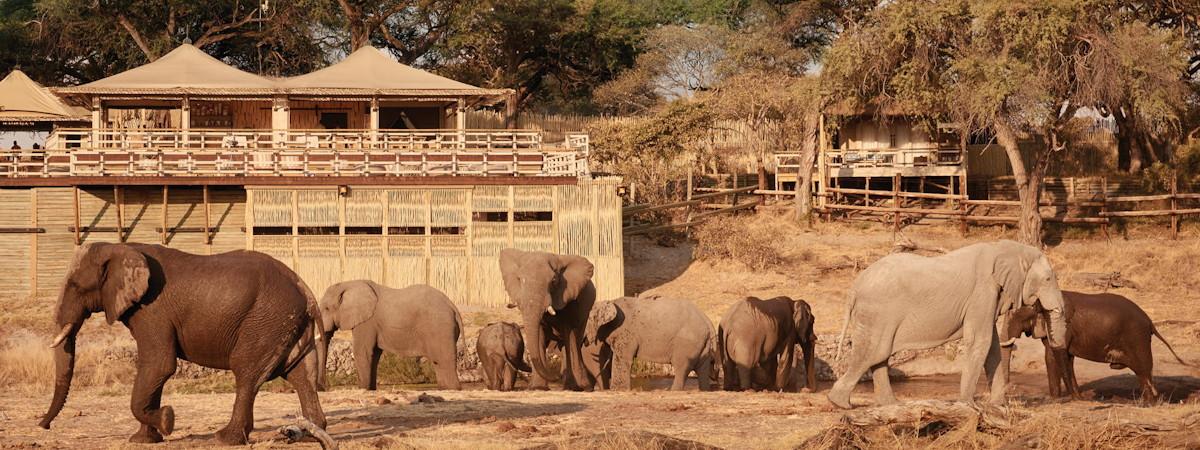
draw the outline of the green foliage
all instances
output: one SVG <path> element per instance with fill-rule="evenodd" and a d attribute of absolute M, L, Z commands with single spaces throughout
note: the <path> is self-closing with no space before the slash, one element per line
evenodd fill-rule
<path fill-rule="evenodd" d="M 1142 172 L 1141 177 L 1143 188 L 1152 192 L 1168 192 L 1173 179 L 1177 181 L 1181 187 L 1180 190 L 1189 190 L 1183 186 L 1200 182 L 1200 141 L 1194 141 L 1174 147 L 1173 164 L 1168 165 L 1161 162 L 1156 162 Z"/>

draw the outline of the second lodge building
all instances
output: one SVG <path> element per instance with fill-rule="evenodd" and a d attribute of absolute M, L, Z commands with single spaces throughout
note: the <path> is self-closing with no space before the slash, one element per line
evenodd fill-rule
<path fill-rule="evenodd" d="M 479 88 L 406 66 L 372 47 L 362 47 L 337 64 L 306 75 L 273 80 L 233 68 L 186 43 L 152 63 L 87 84 L 45 90 L 16 70 L 0 84 L 0 129 L 49 131 L 43 149 L 0 150 L 0 273 L 0 297 L 56 297 L 75 247 L 88 242 L 152 242 L 203 255 L 248 248 L 270 254 L 296 270 L 319 296 L 330 283 L 364 277 L 395 287 L 425 282 L 444 291 L 459 305 L 497 306 L 506 303 L 496 255 L 504 247 L 583 255 L 595 264 L 595 283 L 602 299 L 623 295 L 621 205 L 615 177 L 594 177 L 587 166 L 588 140 L 585 134 L 568 135 L 559 142 L 546 142 L 540 131 L 512 129 L 467 130 L 466 111 L 510 103 L 512 90 Z M 30 110 L 8 117 L 18 102 Z"/>

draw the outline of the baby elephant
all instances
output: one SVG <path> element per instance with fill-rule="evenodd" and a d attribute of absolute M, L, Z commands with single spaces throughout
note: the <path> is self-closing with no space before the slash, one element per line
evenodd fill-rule
<path fill-rule="evenodd" d="M 713 377 L 715 332 L 709 319 L 688 300 L 656 297 L 624 297 L 611 301 L 597 302 L 591 311 L 585 330 L 585 366 L 593 375 L 601 380 L 600 387 L 608 387 L 602 375 L 607 364 L 612 375 L 612 388 L 627 390 L 631 388 L 631 366 L 635 357 L 642 361 L 671 364 L 675 372 L 671 390 L 683 390 L 687 374 L 695 370 L 701 390 L 708 390 Z"/>
<path fill-rule="evenodd" d="M 456 307 L 444 293 L 428 285 L 419 284 L 400 289 L 389 288 L 369 280 L 356 280 L 335 284 L 327 289 L 320 303 L 322 318 L 326 332 L 325 343 L 327 350 L 334 331 L 341 329 L 352 330 L 354 359 L 361 389 L 376 390 L 379 358 L 384 350 L 402 357 L 423 356 L 431 362 L 435 369 L 438 386 L 443 389 L 460 389 L 460 383 L 457 372 L 457 342 L 463 331 L 462 319 Z M 324 385 L 326 366 L 321 361 L 319 385 Z"/>
<path fill-rule="evenodd" d="M 486 385 L 489 390 L 509 391 L 513 389 L 517 371 L 532 372 L 530 366 L 524 362 L 524 343 L 520 328 L 515 324 L 507 322 L 496 322 L 489 324 L 479 331 L 476 348 Z"/>
<path fill-rule="evenodd" d="M 1151 336 L 1158 336 L 1179 362 L 1186 365 L 1156 329 L 1147 314 L 1127 297 L 1108 293 L 1092 294 L 1063 291 L 1065 317 L 1067 322 L 1066 347 L 1055 351 L 1046 343 L 1045 316 L 1029 305 L 1014 311 L 1009 323 L 1008 338 L 1014 338 L 1023 334 L 1043 340 L 1050 394 L 1057 397 L 1066 394 L 1079 399 L 1078 386 L 1073 369 L 1073 360 L 1076 356 L 1092 361 L 1109 363 L 1112 369 L 1131 368 L 1140 380 L 1143 401 L 1150 403 L 1156 400 L 1158 395 L 1152 380 L 1153 357 L 1151 347 Z M 1066 392 L 1061 391 L 1065 384 Z"/>
<path fill-rule="evenodd" d="M 814 347 L 817 339 L 813 329 L 815 319 L 808 304 L 804 301 L 781 296 L 766 300 L 750 297 L 733 304 L 720 322 L 718 348 L 721 355 L 725 390 L 747 390 L 754 387 L 755 373 L 768 377 L 774 376 L 772 389 L 780 391 L 788 388 L 788 384 L 792 377 L 795 346 L 800 345 L 802 349 L 807 379 L 804 391 L 815 391 Z"/>

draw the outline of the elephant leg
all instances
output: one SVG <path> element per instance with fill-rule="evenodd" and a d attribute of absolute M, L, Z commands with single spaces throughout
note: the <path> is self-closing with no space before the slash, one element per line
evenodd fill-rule
<path fill-rule="evenodd" d="M 591 377 L 582 361 L 582 349 L 583 338 L 581 329 L 571 329 L 566 331 L 567 339 L 566 346 L 563 351 L 563 367 L 564 389 L 579 391 L 590 389 L 592 386 Z"/>
<path fill-rule="evenodd" d="M 282 321 L 265 321 L 274 325 L 278 328 L 244 328 L 238 332 L 238 342 L 244 343 L 235 347 L 230 355 L 230 365 L 235 378 L 235 396 L 232 415 L 228 424 L 216 433 L 217 440 L 227 445 L 245 445 L 253 428 L 254 418 L 253 411 L 255 399 L 262 385 L 275 376 L 284 375 L 281 370 L 293 347 L 297 345 L 299 336 L 308 327 L 296 327 L 290 330 L 286 329 L 290 325 Z M 249 323 L 255 323 L 254 318 L 248 318 Z M 274 339 L 262 339 L 269 335 Z M 298 378 L 297 383 L 305 380 Z M 301 375 L 308 375 L 300 370 Z"/>
<path fill-rule="evenodd" d="M 686 355 L 675 355 L 671 363 L 674 370 L 674 378 L 670 390 L 677 391 L 685 390 L 686 380 L 688 375 L 696 365 L 696 360 Z"/>
<path fill-rule="evenodd" d="M 739 373 L 737 365 L 727 356 L 723 357 L 721 362 L 723 375 L 722 384 L 723 390 L 728 391 L 740 390 Z"/>
<path fill-rule="evenodd" d="M 988 353 L 985 359 L 984 366 L 985 374 L 991 389 L 991 393 L 989 401 L 992 404 L 1003 404 L 1006 400 L 1006 394 L 1010 367 L 1011 347 L 1002 348 L 999 344 L 999 338 L 994 331 L 993 343 L 989 347 Z"/>
<path fill-rule="evenodd" d="M 143 346 L 139 340 L 138 367 L 131 398 L 131 410 L 134 416 L 141 424 L 139 431 L 130 437 L 130 442 L 139 443 L 151 443 L 162 442 L 162 435 L 169 435 L 173 432 L 174 420 L 173 409 L 169 406 L 161 407 L 162 390 L 165 383 L 176 371 L 176 357 L 173 350 L 152 348 L 163 342 L 174 342 L 172 339 Z"/>
<path fill-rule="evenodd" d="M 358 388 L 368 390 L 377 390 L 377 370 L 382 351 L 377 345 L 375 334 L 364 331 L 360 328 L 353 331 L 353 350 L 356 370 L 358 378 Z"/>
<path fill-rule="evenodd" d="M 739 364 L 736 366 L 737 378 L 739 385 L 739 389 L 742 391 L 750 391 L 753 387 L 753 367 L 747 365 Z"/>
<path fill-rule="evenodd" d="M 503 382 L 501 388 L 502 391 L 510 391 L 514 389 L 516 378 L 517 372 L 513 367 L 503 366 L 501 371 L 503 372 Z"/>
<path fill-rule="evenodd" d="M 895 333 L 899 326 L 899 322 L 895 324 L 886 324 L 886 328 L 880 329 L 877 335 L 867 339 L 865 335 L 861 340 L 852 338 L 853 346 L 850 353 L 846 372 L 837 380 L 827 395 L 828 399 L 836 406 L 843 409 L 852 409 L 850 401 L 852 392 L 860 379 L 868 370 L 882 363 L 886 364 L 891 355 L 894 344 Z"/>
<path fill-rule="evenodd" d="M 612 360 L 612 380 L 611 385 L 613 390 L 625 390 L 627 391 L 631 389 L 631 375 L 634 356 L 633 352 L 629 351 L 618 351 L 615 348 Z"/>
<path fill-rule="evenodd" d="M 313 381 L 312 367 L 302 363 L 286 374 L 285 378 L 297 393 L 301 406 L 303 416 L 315 425 L 323 429 L 327 426 L 326 417 L 321 407 L 315 385 Z M 316 357 L 315 352 L 310 352 L 305 359 Z"/>
<path fill-rule="evenodd" d="M 873 387 L 876 398 L 876 402 L 878 406 L 892 405 L 898 403 L 890 384 L 890 380 L 888 372 L 889 365 L 887 361 L 877 364 L 871 368 L 872 374 Z"/>
<path fill-rule="evenodd" d="M 973 402 L 978 385 L 979 377 L 994 346 L 998 346 L 999 342 L 994 324 L 994 305 L 987 308 L 979 307 L 967 310 L 967 317 L 963 325 L 962 333 L 965 349 L 962 360 L 959 401 L 968 403 Z"/>
<path fill-rule="evenodd" d="M 1070 354 L 1067 350 L 1058 350 L 1058 355 L 1057 359 L 1061 361 L 1062 367 L 1060 368 L 1066 391 L 1073 399 L 1078 400 L 1082 399 L 1074 370 L 1074 355 Z"/>
<path fill-rule="evenodd" d="M 1141 389 L 1141 401 L 1146 405 L 1151 405 L 1157 402 L 1159 394 L 1154 384 L 1152 373 L 1151 364 L 1147 363 L 1143 363 L 1138 366 L 1131 366 L 1134 370 L 1135 374 L 1138 378 Z"/>
<path fill-rule="evenodd" d="M 774 389 L 776 381 L 779 363 L 778 360 L 778 355 L 769 355 L 765 361 L 760 362 L 760 364 L 753 373 L 757 375 L 751 384 L 755 390 L 769 391 Z"/>

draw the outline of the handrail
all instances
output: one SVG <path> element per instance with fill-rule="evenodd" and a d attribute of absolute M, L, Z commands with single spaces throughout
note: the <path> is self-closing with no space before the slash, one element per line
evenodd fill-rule
<path fill-rule="evenodd" d="M 380 130 L 358 129 L 289 129 L 285 130 L 251 129 L 100 129 L 73 128 L 55 130 L 47 140 L 48 149 L 63 150 L 82 148 L 97 149 L 123 148 L 162 149 L 256 149 L 279 148 L 302 149 L 395 149 L 405 150 L 426 149 L 464 149 L 483 150 L 506 149 L 541 149 L 569 152 L 587 151 L 588 143 L 585 135 L 572 135 L 572 139 L 565 143 L 548 145 L 543 142 L 542 132 L 537 130 L 404 130 L 384 129 Z"/>

